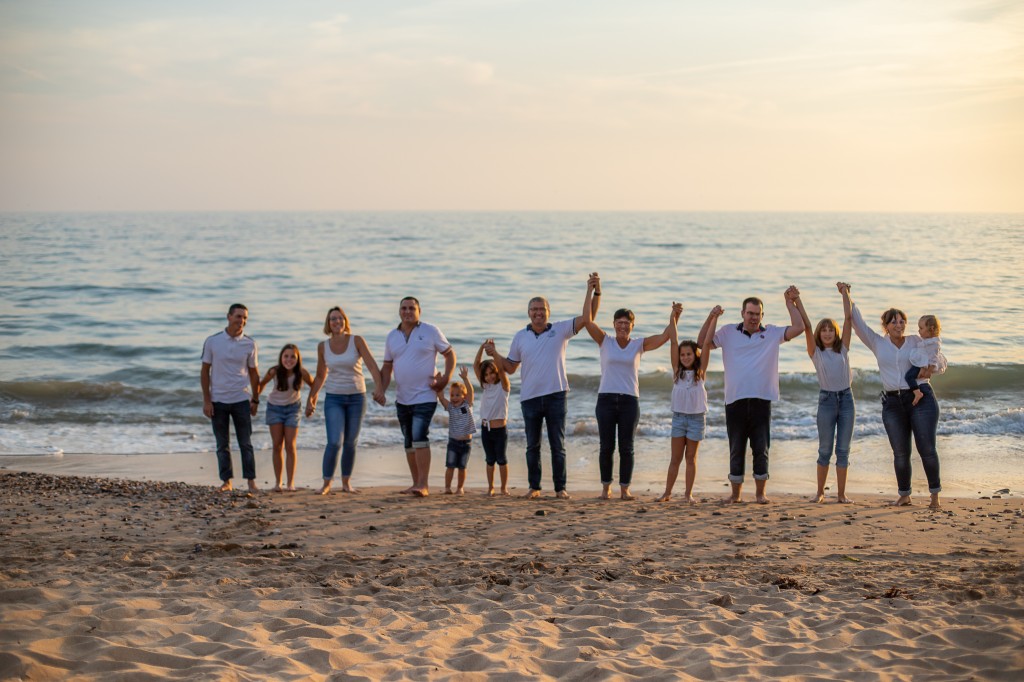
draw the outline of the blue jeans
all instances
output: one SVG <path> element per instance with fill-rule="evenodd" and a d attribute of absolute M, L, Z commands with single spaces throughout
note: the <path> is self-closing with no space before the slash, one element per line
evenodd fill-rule
<path fill-rule="evenodd" d="M 341 474 L 343 478 L 350 477 L 353 471 L 357 439 L 361 428 L 361 424 L 366 408 L 365 393 L 347 394 L 335 394 L 327 393 L 324 403 L 324 412 L 327 440 L 323 457 L 322 476 L 326 481 L 333 478 L 338 459 L 339 450 L 341 450 Z"/>
<path fill-rule="evenodd" d="M 893 453 L 899 495 L 906 496 L 912 493 L 911 439 L 912 434 L 926 474 L 930 493 L 941 493 L 940 469 L 936 446 L 937 427 L 939 415 L 939 407 L 929 384 L 920 384 L 919 389 L 923 392 L 923 396 L 916 406 L 912 405 L 914 396 L 912 391 L 906 390 L 890 393 L 886 392 L 881 396 L 882 406 L 882 419 Z"/>
<path fill-rule="evenodd" d="M 554 486 L 556 493 L 565 490 L 567 481 L 566 454 L 564 444 L 567 407 L 567 392 L 563 391 L 529 399 L 521 402 L 527 443 L 526 452 L 529 488 L 540 491 L 542 471 L 540 454 L 542 429 L 546 423 L 551 454 L 552 472 Z"/>
<path fill-rule="evenodd" d="M 617 435 L 620 459 L 619 476 L 619 485 L 624 486 L 630 485 L 634 464 L 634 439 L 640 416 L 638 398 L 632 395 L 613 393 L 599 393 L 596 406 L 596 417 L 598 425 L 600 445 L 599 450 L 599 462 L 602 485 L 611 485 L 613 475 L 613 458 Z"/>
<path fill-rule="evenodd" d="M 437 407 L 437 402 L 407 405 L 396 402 L 396 413 L 403 434 L 405 450 L 409 453 L 417 449 L 429 447 L 429 427 Z"/>
<path fill-rule="evenodd" d="M 755 480 L 768 480 L 769 476 L 768 470 L 770 441 L 771 401 L 755 398 L 743 398 L 726 405 L 725 412 L 730 454 L 730 467 L 729 480 L 733 483 L 742 483 L 744 479 L 746 449 L 748 440 L 753 456 L 753 476 Z"/>
<path fill-rule="evenodd" d="M 243 477 L 249 480 L 256 479 L 254 450 L 251 443 L 252 423 L 250 402 L 247 400 L 235 403 L 225 403 L 213 402 L 214 413 L 212 419 L 212 426 L 216 442 L 216 449 L 220 480 L 226 482 L 234 477 L 229 445 L 229 421 L 233 422 L 242 462 Z"/>
<path fill-rule="evenodd" d="M 834 449 L 836 457 L 836 468 L 843 469 L 848 468 L 850 447 L 852 439 L 855 417 L 855 402 L 851 389 L 847 388 L 839 392 L 820 390 L 817 414 L 817 425 L 819 441 L 817 465 L 828 467 Z"/>

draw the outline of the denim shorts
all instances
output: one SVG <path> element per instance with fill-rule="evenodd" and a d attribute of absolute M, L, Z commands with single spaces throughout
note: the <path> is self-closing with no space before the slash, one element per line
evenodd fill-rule
<path fill-rule="evenodd" d="M 300 408 L 301 406 L 301 401 L 286 405 L 280 405 L 268 404 L 266 408 L 265 423 L 268 425 L 283 424 L 286 428 L 298 428 L 301 420 Z"/>
<path fill-rule="evenodd" d="M 672 438 L 686 438 L 692 441 L 701 441 L 705 438 L 706 424 L 706 413 L 694 414 L 690 414 L 674 412 L 672 422 Z"/>
<path fill-rule="evenodd" d="M 429 427 L 437 407 L 437 402 L 407 405 L 396 402 L 396 413 L 404 438 L 404 446 L 407 451 L 429 447 Z"/>
<path fill-rule="evenodd" d="M 449 438 L 448 443 L 446 457 L 446 468 L 451 468 L 463 470 L 467 467 L 470 456 L 472 440 L 461 440 Z"/>

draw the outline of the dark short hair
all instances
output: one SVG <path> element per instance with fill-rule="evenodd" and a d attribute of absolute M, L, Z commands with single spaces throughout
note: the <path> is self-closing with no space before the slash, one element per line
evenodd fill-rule
<path fill-rule="evenodd" d="M 400 301 L 400 305 L 406 301 L 413 301 L 416 305 L 418 309 L 422 309 L 419 301 L 416 297 L 410 296 L 404 296 Z"/>
<path fill-rule="evenodd" d="M 242 309 L 248 312 L 248 307 L 241 303 L 234 303 L 230 305 L 227 315 L 231 315 L 238 309 Z"/>
<path fill-rule="evenodd" d="M 764 307 L 763 302 L 760 298 L 756 297 L 749 297 L 744 299 L 741 306 L 741 312 L 745 311 L 748 304 L 752 303 L 757 305 L 763 313 Z"/>
<path fill-rule="evenodd" d="M 629 309 L 625 308 L 621 308 L 616 310 L 613 316 L 613 320 L 615 320 L 623 318 L 627 318 L 631 323 L 635 323 L 635 318 L 634 313 Z"/>

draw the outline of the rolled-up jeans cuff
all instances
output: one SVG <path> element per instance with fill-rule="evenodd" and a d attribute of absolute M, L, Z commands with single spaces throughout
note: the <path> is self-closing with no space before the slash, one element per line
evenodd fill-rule
<path fill-rule="evenodd" d="M 731 474 L 727 477 L 731 483 L 743 483 L 744 481 L 744 476 L 736 476 Z"/>
<path fill-rule="evenodd" d="M 898 490 L 898 495 L 902 497 L 908 497 L 912 494 L 912 490 L 908 490 L 904 491 L 902 490 Z"/>
<path fill-rule="evenodd" d="M 940 493 L 942 490 L 941 486 L 940 486 L 936 488 L 929 488 L 929 493 L 932 494 Z"/>
<path fill-rule="evenodd" d="M 414 441 L 412 444 L 413 450 L 418 449 L 427 448 L 431 445 L 428 439 L 423 441 Z"/>
<path fill-rule="evenodd" d="M 769 474 L 765 473 L 767 474 L 754 474 L 753 477 L 755 481 L 765 481 L 769 479 Z"/>

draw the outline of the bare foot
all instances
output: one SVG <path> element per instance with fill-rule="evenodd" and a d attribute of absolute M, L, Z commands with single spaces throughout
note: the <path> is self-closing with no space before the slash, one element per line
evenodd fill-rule
<path fill-rule="evenodd" d="M 358 493 L 359 491 L 354 487 L 350 484 L 343 484 L 341 492 L 346 493 Z"/>
<path fill-rule="evenodd" d="M 561 499 L 567 500 L 571 499 L 571 495 L 565 490 L 561 490 L 556 493 L 556 498 Z"/>
<path fill-rule="evenodd" d="M 913 503 L 910 495 L 901 495 L 897 500 L 892 503 L 892 506 L 900 507 L 901 506 L 911 506 Z"/>
<path fill-rule="evenodd" d="M 625 490 L 621 492 L 621 499 L 624 500 L 633 500 L 636 498 L 627 490 Z"/>
<path fill-rule="evenodd" d="M 233 490 L 232 482 L 229 480 L 224 482 L 218 489 L 219 492 L 229 492 Z"/>
<path fill-rule="evenodd" d="M 540 497 L 540 490 L 530 489 L 523 496 L 524 499 L 536 499 Z"/>
<path fill-rule="evenodd" d="M 455 494 L 459 496 L 464 496 L 465 493 L 464 488 L 458 488 Z"/>
<path fill-rule="evenodd" d="M 853 504 L 854 502 L 855 501 L 850 498 L 849 498 L 844 495 L 840 495 L 837 500 L 838 503 L 847 504 Z"/>
<path fill-rule="evenodd" d="M 756 500 L 755 501 L 759 504 L 770 504 L 770 499 L 765 495 L 761 494 L 756 496 Z"/>
<path fill-rule="evenodd" d="M 912 393 L 914 394 L 914 398 L 912 402 L 912 406 L 916 406 L 923 397 L 923 392 L 919 390 L 916 390 Z"/>
<path fill-rule="evenodd" d="M 504 496 L 509 496 L 511 495 L 510 491 L 506 488 L 502 488 L 501 491 L 501 495 Z"/>
<path fill-rule="evenodd" d="M 825 503 L 825 496 L 823 492 L 818 492 L 809 499 L 814 503 L 821 504 Z"/>
<path fill-rule="evenodd" d="M 942 509 L 939 499 L 938 493 L 933 493 L 931 496 L 931 500 L 928 508 L 932 510 L 937 510 Z"/>
<path fill-rule="evenodd" d="M 611 499 L 610 491 L 606 490 L 600 494 L 598 499 L 606 500 Z"/>
<path fill-rule="evenodd" d="M 254 479 L 248 479 L 248 491 L 253 493 L 260 491 L 256 484 Z"/>
<path fill-rule="evenodd" d="M 412 488 L 409 493 L 417 497 L 425 497 L 429 496 L 429 489 L 425 488 L 413 488 Z"/>
<path fill-rule="evenodd" d="M 286 490 L 288 492 L 296 492 L 296 486 L 293 484 L 289 484 Z"/>
<path fill-rule="evenodd" d="M 491 497 L 495 496 L 495 489 L 492 487 L 491 486 L 488 490 L 487 495 Z"/>
<path fill-rule="evenodd" d="M 670 492 L 666 492 L 661 496 L 654 501 L 658 502 L 666 502 L 670 500 L 672 496 Z"/>
<path fill-rule="evenodd" d="M 452 495 L 453 493 L 452 489 L 450 488 L 445 488 L 443 495 Z"/>
<path fill-rule="evenodd" d="M 730 496 L 723 499 L 723 504 L 744 504 L 743 498 L 734 496 Z"/>
<path fill-rule="evenodd" d="M 277 484 L 274 488 L 271 489 L 271 493 L 272 492 L 278 493 L 283 491 L 281 484 Z"/>
<path fill-rule="evenodd" d="M 330 493 L 331 489 L 331 485 L 329 484 L 324 484 L 317 494 L 322 495 L 327 495 Z"/>
<path fill-rule="evenodd" d="M 399 491 L 399 494 L 414 494 L 416 489 L 415 486 L 411 486 L 403 490 Z"/>
<path fill-rule="evenodd" d="M 699 505 L 699 502 L 691 495 L 687 495 L 686 498 L 686 503 L 691 506 L 695 506 Z"/>

